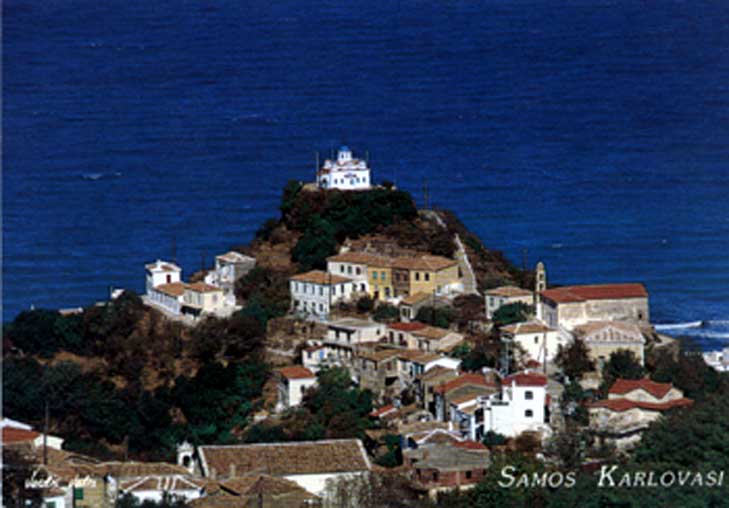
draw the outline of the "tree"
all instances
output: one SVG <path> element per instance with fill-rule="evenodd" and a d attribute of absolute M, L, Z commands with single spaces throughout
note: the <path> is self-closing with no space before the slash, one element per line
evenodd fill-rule
<path fill-rule="evenodd" d="M 373 310 L 374 306 L 374 301 L 370 296 L 364 295 L 357 300 L 356 307 L 358 312 L 363 313 L 369 313 Z"/>
<path fill-rule="evenodd" d="M 326 258 L 336 253 L 337 241 L 335 237 L 336 232 L 336 228 L 327 220 L 318 215 L 314 215 L 292 252 L 292 259 L 299 264 L 301 270 L 305 271 L 317 268 L 322 269 L 326 269 Z"/>
<path fill-rule="evenodd" d="M 633 351 L 623 349 L 611 353 L 610 357 L 602 369 L 602 382 L 599 391 L 605 398 L 609 389 L 618 378 L 636 380 L 644 377 L 646 372 Z"/>
<path fill-rule="evenodd" d="M 518 302 L 510 304 L 504 305 L 495 311 L 492 317 L 492 321 L 498 326 L 502 326 L 525 321 L 529 319 L 534 313 L 533 307 L 522 302 Z"/>
<path fill-rule="evenodd" d="M 505 444 L 507 437 L 499 433 L 490 430 L 485 433 L 481 443 L 490 448 L 496 446 L 500 446 Z"/>
<path fill-rule="evenodd" d="M 580 339 L 576 339 L 571 344 L 566 347 L 560 347 L 559 351 L 556 357 L 555 362 L 570 379 L 580 380 L 584 373 L 594 370 L 594 363 L 589 357 L 588 349 L 584 342 Z"/>
<path fill-rule="evenodd" d="M 455 317 L 455 313 L 452 307 L 441 307 L 423 306 L 417 311 L 416 320 L 430 325 L 442 328 L 448 328 Z"/>
<path fill-rule="evenodd" d="M 399 316 L 399 312 L 397 307 L 388 303 L 381 302 L 377 306 L 373 314 L 373 319 L 378 322 L 391 322 L 397 320 Z"/>

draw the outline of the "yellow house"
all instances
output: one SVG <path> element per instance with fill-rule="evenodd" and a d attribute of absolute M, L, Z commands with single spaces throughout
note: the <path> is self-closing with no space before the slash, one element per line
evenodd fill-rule
<path fill-rule="evenodd" d="M 393 260 L 392 267 L 401 270 L 407 270 L 409 277 L 409 294 L 413 295 L 417 293 L 434 294 L 446 294 L 459 290 L 461 283 L 458 262 L 441 256 L 424 255 L 417 257 L 399 257 Z"/>
<path fill-rule="evenodd" d="M 387 257 L 373 257 L 369 262 L 367 266 L 369 293 L 372 298 L 376 300 L 386 300 L 394 296 L 392 274 L 392 259 Z"/>

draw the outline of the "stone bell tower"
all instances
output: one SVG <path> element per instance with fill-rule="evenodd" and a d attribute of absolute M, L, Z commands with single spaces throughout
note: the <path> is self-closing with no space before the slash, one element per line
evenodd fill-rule
<path fill-rule="evenodd" d="M 536 312 L 537 319 L 543 319 L 542 310 L 540 303 L 540 292 L 547 289 L 547 281 L 546 270 L 543 262 L 539 261 L 536 266 L 535 271 L 534 305 Z"/>

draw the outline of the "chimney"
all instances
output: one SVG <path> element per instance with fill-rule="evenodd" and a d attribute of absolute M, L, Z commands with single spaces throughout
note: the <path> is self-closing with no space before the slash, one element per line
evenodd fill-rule
<path fill-rule="evenodd" d="M 231 478 L 235 478 L 236 476 L 236 465 L 233 463 L 231 463 L 229 467 L 229 475 Z"/>

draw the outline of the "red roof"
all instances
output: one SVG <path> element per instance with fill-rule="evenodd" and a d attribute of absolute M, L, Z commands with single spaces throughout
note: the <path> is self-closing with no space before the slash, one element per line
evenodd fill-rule
<path fill-rule="evenodd" d="M 483 450 L 488 448 L 481 443 L 474 441 L 467 440 L 460 442 L 453 442 L 453 446 L 460 448 L 474 450 Z"/>
<path fill-rule="evenodd" d="M 587 407 L 603 407 L 615 411 L 621 412 L 636 408 L 647 410 L 660 411 L 664 411 L 678 407 L 685 407 L 693 404 L 693 400 L 685 398 L 681 398 L 662 403 L 656 403 L 641 401 L 636 401 L 628 399 L 614 399 L 602 400 L 592 403 Z"/>
<path fill-rule="evenodd" d="M 314 378 L 316 377 L 314 373 L 308 369 L 302 366 L 297 365 L 295 366 L 291 366 L 280 368 L 279 371 L 282 376 L 288 379 L 301 379 Z"/>
<path fill-rule="evenodd" d="M 3 444 L 8 444 L 32 441 L 42 434 L 31 430 L 9 427 L 2 427 L 2 440 Z"/>
<path fill-rule="evenodd" d="M 643 379 L 637 380 L 617 379 L 609 390 L 609 394 L 625 394 L 637 389 L 642 389 L 656 398 L 661 399 L 674 387 L 671 383 L 658 383 L 644 377 Z"/>
<path fill-rule="evenodd" d="M 427 326 L 422 323 L 418 322 L 414 322 L 406 323 L 399 322 L 388 325 L 389 328 L 400 331 L 410 332 L 423 329 Z"/>
<path fill-rule="evenodd" d="M 541 296 L 554 302 L 559 303 L 581 302 L 588 300 L 613 299 L 636 298 L 644 298 L 648 297 L 647 291 L 643 285 L 638 283 L 627 283 L 624 284 L 586 285 L 561 287 L 547 290 L 540 292 Z"/>
<path fill-rule="evenodd" d="M 494 386 L 493 384 L 486 381 L 484 375 L 473 373 L 467 373 L 434 388 L 434 393 L 446 393 L 467 384 L 485 386 Z"/>
<path fill-rule="evenodd" d="M 369 413 L 369 416 L 374 417 L 378 417 L 383 416 L 388 413 L 395 410 L 396 409 L 392 404 L 388 404 L 388 405 L 382 407 L 374 410 Z"/>
<path fill-rule="evenodd" d="M 547 383 L 547 377 L 541 374 L 531 373 L 517 373 L 502 379 L 502 385 L 511 385 L 513 380 L 517 386 L 545 386 Z"/>

